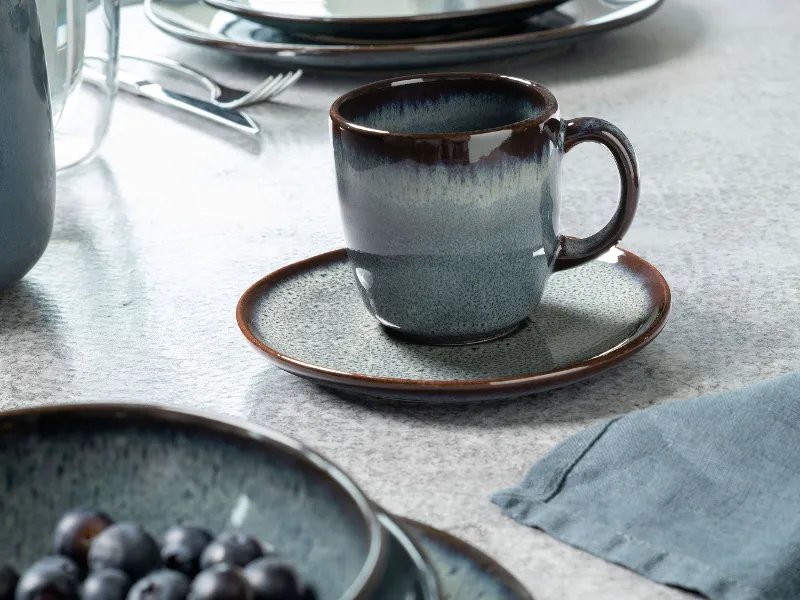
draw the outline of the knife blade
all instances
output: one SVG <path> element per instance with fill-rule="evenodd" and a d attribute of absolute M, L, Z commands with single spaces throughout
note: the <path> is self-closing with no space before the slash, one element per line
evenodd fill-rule
<path fill-rule="evenodd" d="M 255 135 L 259 134 L 259 127 L 249 116 L 237 110 L 220 107 L 210 102 L 169 90 L 158 84 L 128 72 L 120 71 L 118 75 L 119 86 L 123 90 L 154 101 L 163 105 L 170 106 L 230 127 L 248 134 Z"/>

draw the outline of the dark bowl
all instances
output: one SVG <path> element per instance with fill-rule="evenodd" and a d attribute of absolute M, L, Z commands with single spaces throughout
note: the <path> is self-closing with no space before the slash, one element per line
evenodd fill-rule
<path fill-rule="evenodd" d="M 243 530 L 275 546 L 316 590 L 320 600 L 370 599 L 384 572 L 387 541 L 367 498 L 341 469 L 294 440 L 270 430 L 239 421 L 152 406 L 92 404 L 86 405 L 61 405 L 0 413 L 0 554 L 19 568 L 50 552 L 52 530 L 60 515 L 77 506 L 102 508 L 116 520 L 137 521 L 158 538 L 171 523 L 203 524 L 215 532 Z"/>

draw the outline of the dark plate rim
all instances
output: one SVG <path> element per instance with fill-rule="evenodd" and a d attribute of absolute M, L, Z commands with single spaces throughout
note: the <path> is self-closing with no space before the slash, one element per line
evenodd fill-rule
<path fill-rule="evenodd" d="M 427 587 L 429 594 L 425 594 L 428 600 L 440 600 L 442 596 L 439 582 L 432 567 L 430 559 L 419 541 L 413 533 L 409 531 L 408 527 L 399 521 L 397 517 L 384 509 L 373 501 L 373 507 L 379 520 L 391 536 L 395 538 L 409 555 L 417 568 L 423 572 L 421 576 L 429 579 Z M 384 518 L 388 523 L 384 523 Z"/>
<path fill-rule="evenodd" d="M 505 5 L 492 7 L 416 15 L 377 17 L 334 17 L 294 15 L 261 9 L 244 4 L 239 0 L 202 0 L 207 4 L 219 9 L 249 18 L 268 19 L 272 21 L 296 24 L 303 23 L 346 25 L 360 26 L 414 24 L 433 23 L 458 19 L 478 18 L 509 13 L 516 13 L 546 7 L 556 6 L 567 0 L 511 0 Z"/>
<path fill-rule="evenodd" d="M 285 355 L 270 347 L 254 333 L 251 327 L 255 305 L 265 292 L 277 284 L 298 274 L 324 264 L 347 260 L 346 250 L 342 248 L 314 256 L 285 266 L 267 275 L 249 287 L 240 298 L 236 308 L 236 318 L 239 328 L 251 345 L 263 353 L 272 362 L 288 372 L 317 381 L 352 388 L 411 393 L 454 392 L 465 395 L 521 395 L 568 385 L 595 375 L 620 363 L 648 345 L 664 329 L 671 306 L 671 291 L 662 274 L 651 264 L 629 251 L 617 247 L 619 261 L 640 279 L 650 298 L 653 317 L 630 339 L 596 357 L 564 367 L 527 375 L 483 380 L 422 380 L 379 377 L 345 372 L 314 365 Z"/>
<path fill-rule="evenodd" d="M 79 418 L 97 418 L 116 419 L 135 418 L 191 426 L 267 447 L 289 455 L 312 468 L 321 478 L 326 479 L 340 489 L 355 504 L 366 528 L 369 546 L 363 567 L 339 600 L 370 600 L 383 576 L 386 558 L 387 535 L 376 514 L 372 502 L 348 474 L 336 464 L 300 442 L 275 430 L 240 419 L 226 415 L 153 404 L 119 403 L 69 403 L 0 411 L 0 433 L 5 433 L 13 427 L 12 420 L 34 421 L 55 416 Z"/>
<path fill-rule="evenodd" d="M 596 19 L 585 21 L 565 27 L 469 40 L 458 40 L 435 43 L 384 45 L 355 45 L 260 42 L 243 42 L 221 37 L 211 33 L 199 33 L 156 15 L 153 8 L 154 0 L 145 0 L 144 11 L 147 18 L 156 28 L 169 35 L 184 41 L 244 55 L 269 55 L 295 54 L 332 57 L 356 54 L 411 53 L 429 53 L 434 54 L 485 48 L 510 47 L 538 42 L 542 45 L 550 43 L 565 43 L 588 34 L 612 30 L 635 22 L 650 16 L 665 0 L 640 0 L 615 9 Z M 572 2 L 586 2 L 603 3 L 602 0 L 568 0 Z"/>
<path fill-rule="evenodd" d="M 431 538 L 449 547 L 459 554 L 463 555 L 474 562 L 483 570 L 503 581 L 520 600 L 536 600 L 519 580 L 509 571 L 494 559 L 475 547 L 454 535 L 415 520 L 405 517 L 394 516 L 393 519 L 406 526 L 412 535 L 418 535 L 417 530 L 423 535 Z"/>

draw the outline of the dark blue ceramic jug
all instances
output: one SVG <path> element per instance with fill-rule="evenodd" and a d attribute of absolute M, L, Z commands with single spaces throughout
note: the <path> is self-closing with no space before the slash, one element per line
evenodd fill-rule
<path fill-rule="evenodd" d="M 22 278 L 37 262 L 44 252 L 52 232 L 55 200 L 55 171 L 53 127 L 42 38 L 35 0 L 1 0 L 0 5 L 0 292 Z"/>

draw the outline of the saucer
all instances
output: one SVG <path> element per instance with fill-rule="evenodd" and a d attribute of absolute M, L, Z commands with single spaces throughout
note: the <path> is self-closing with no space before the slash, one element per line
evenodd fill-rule
<path fill-rule="evenodd" d="M 376 506 L 375 511 L 381 524 L 388 533 L 387 570 L 378 586 L 375 598 L 382 600 L 440 600 L 439 586 L 433 569 L 417 543 L 406 530 L 406 526 L 400 524 Z"/>
<path fill-rule="evenodd" d="M 460 539 L 426 525 L 404 518 L 397 518 L 399 522 L 405 526 L 420 543 L 438 578 L 441 600 L 535 600 L 518 580 L 494 560 Z"/>
<path fill-rule="evenodd" d="M 242 295 L 237 307 L 237 323 L 247 339 L 271 361 L 283 369 L 326 386 L 371 396 L 430 402 L 478 400 L 519 396 L 556 388 L 594 376 L 626 359 L 649 344 L 664 327 L 670 306 L 670 289 L 664 278 L 652 265 L 628 251 L 613 248 L 597 260 L 554 274 L 550 279 L 539 307 L 520 330 L 499 340 L 466 346 L 429 346 L 403 341 L 387 333 L 364 308 L 343 248 L 283 267 L 254 284 Z"/>

